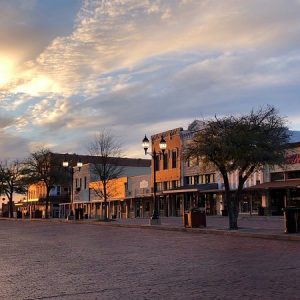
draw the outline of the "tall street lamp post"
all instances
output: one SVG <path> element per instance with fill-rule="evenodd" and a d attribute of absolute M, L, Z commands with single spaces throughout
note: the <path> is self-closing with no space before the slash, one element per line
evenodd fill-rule
<path fill-rule="evenodd" d="M 161 223 L 159 216 L 159 203 L 156 196 L 157 190 L 156 174 L 157 168 L 157 156 L 159 153 L 158 154 L 153 146 L 153 151 L 154 152 L 150 153 L 148 151 L 150 144 L 149 140 L 145 134 L 144 140 L 143 138 L 142 144 L 145 152 L 145 155 L 149 154 L 152 158 L 153 164 L 153 202 L 154 204 L 153 211 L 152 215 L 150 219 L 150 225 L 160 225 Z M 164 154 L 165 150 L 166 150 L 167 144 L 163 137 L 162 135 L 160 140 L 159 147 L 162 153 Z"/>
<path fill-rule="evenodd" d="M 64 160 L 62 164 L 65 170 L 65 171 L 69 171 L 71 175 L 71 195 L 70 199 L 71 205 L 71 210 L 70 210 L 68 218 L 72 217 L 74 216 L 73 207 L 73 201 L 74 203 L 73 194 L 73 188 L 74 182 L 73 184 L 74 179 L 74 175 L 75 171 L 73 167 L 71 166 L 69 166 L 69 162 L 66 160 Z M 78 161 L 76 165 L 79 169 L 78 170 L 79 172 L 83 164 L 81 161 Z"/>

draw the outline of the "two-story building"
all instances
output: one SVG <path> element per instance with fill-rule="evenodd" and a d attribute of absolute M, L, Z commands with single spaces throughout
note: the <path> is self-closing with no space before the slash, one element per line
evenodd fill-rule
<path fill-rule="evenodd" d="M 188 144 L 192 142 L 195 133 L 203 128 L 204 122 L 196 120 L 189 125 L 188 129 L 178 128 L 156 134 L 151 137 L 152 143 L 152 152 L 155 150 L 158 154 L 151 164 L 156 163 L 156 178 L 160 211 L 160 216 L 181 216 L 185 210 L 195 207 L 200 207 L 205 208 L 206 213 L 210 215 L 221 214 L 226 214 L 226 208 L 224 204 L 224 185 L 222 177 L 219 171 L 213 166 L 204 165 L 200 160 L 194 159 L 184 160 L 184 150 Z M 253 192 L 247 191 L 241 204 L 240 209 L 241 212 L 257 212 L 261 204 L 261 196 Z M 245 182 L 245 187 L 249 187 L 265 182 L 265 176 L 264 171 L 257 171 Z M 232 172 L 229 176 L 231 190 L 237 189 L 238 183 L 238 172 Z M 166 142 L 167 146 L 164 154 L 160 152 L 159 145 L 162 136 Z M 154 175 L 152 166 L 152 188 Z"/>
<path fill-rule="evenodd" d="M 267 165 L 264 170 L 265 182 L 255 185 L 248 189 L 249 190 L 257 194 L 261 199 L 262 213 L 266 215 L 282 215 L 284 208 L 292 206 L 296 207 L 300 207 L 300 142 L 294 142 L 287 145 L 286 156 L 286 163 L 282 166 L 268 167 Z"/>
<path fill-rule="evenodd" d="M 60 217 L 67 217 L 71 210 L 77 210 L 84 211 L 84 215 L 92 218 L 102 216 L 103 203 L 104 199 L 102 194 L 96 192 L 97 188 L 97 184 L 102 184 L 99 181 L 99 177 L 94 167 L 97 162 L 94 158 L 93 163 L 84 164 L 82 167 L 73 167 L 73 192 L 72 203 L 64 203 L 60 205 Z M 150 165 L 152 161 L 146 159 L 119 158 L 114 161 L 118 167 L 120 167 L 121 171 L 119 176 L 120 178 L 112 179 L 110 183 L 114 186 L 119 185 L 122 180 L 121 178 L 125 178 L 132 176 L 144 175 L 145 174 L 150 174 L 151 170 Z M 111 195 L 110 200 L 112 204 L 113 210 L 118 211 L 117 207 L 122 199 L 126 197 L 125 190 L 121 197 L 120 192 L 117 198 Z M 111 216 L 120 216 L 119 212 L 116 214 L 109 210 Z M 122 187 L 125 186 L 125 182 L 122 182 Z M 98 162 L 102 162 L 100 158 Z"/>

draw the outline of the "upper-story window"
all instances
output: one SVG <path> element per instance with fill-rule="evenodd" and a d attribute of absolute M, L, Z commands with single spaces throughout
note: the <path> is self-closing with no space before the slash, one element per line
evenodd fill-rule
<path fill-rule="evenodd" d="M 57 196 L 60 196 L 61 194 L 61 186 L 57 186 Z"/>
<path fill-rule="evenodd" d="M 287 173 L 287 178 L 290 179 L 299 179 L 300 177 L 300 171 L 291 171 Z"/>
<path fill-rule="evenodd" d="M 168 153 L 164 153 L 163 156 L 163 168 L 164 170 L 168 169 Z"/>
<path fill-rule="evenodd" d="M 172 168 L 176 168 L 177 166 L 177 151 L 176 150 L 172 150 Z"/>
<path fill-rule="evenodd" d="M 211 182 L 211 178 L 210 174 L 206 174 L 205 177 L 205 183 L 210 183 Z"/>
<path fill-rule="evenodd" d="M 186 166 L 189 167 L 191 166 L 191 161 L 192 160 L 188 159 L 186 161 Z"/>
<path fill-rule="evenodd" d="M 284 180 L 284 173 L 282 172 L 277 172 L 275 173 L 271 173 L 270 177 L 271 181 Z"/>
<path fill-rule="evenodd" d="M 154 159 L 155 167 L 156 171 L 159 171 L 160 167 L 160 162 L 159 164 L 160 160 L 159 155 L 157 155 Z"/>
<path fill-rule="evenodd" d="M 163 182 L 163 190 L 168 190 L 168 182 Z"/>
<path fill-rule="evenodd" d="M 173 180 L 172 183 L 172 189 L 174 189 L 178 187 L 179 187 L 179 181 L 177 180 Z"/>

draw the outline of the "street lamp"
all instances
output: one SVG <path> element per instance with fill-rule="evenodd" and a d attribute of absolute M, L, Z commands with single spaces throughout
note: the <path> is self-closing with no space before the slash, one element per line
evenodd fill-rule
<path fill-rule="evenodd" d="M 75 171 L 73 167 L 71 166 L 69 166 L 69 162 L 65 159 L 62 164 L 63 168 L 64 166 L 65 171 L 69 171 L 71 175 L 71 210 L 69 214 L 70 216 L 74 216 L 73 209 L 73 187 L 74 175 Z M 76 165 L 78 167 L 78 171 L 80 171 L 80 170 L 83 165 L 84 164 L 80 161 L 78 161 Z"/>
<path fill-rule="evenodd" d="M 157 153 L 154 147 L 152 154 L 148 152 L 148 151 L 150 144 L 149 140 L 145 134 L 145 136 L 142 142 L 142 143 L 145 153 L 146 156 L 147 154 L 151 156 L 153 161 L 153 200 L 154 204 L 153 213 L 150 220 L 150 225 L 160 225 L 159 212 L 159 204 L 157 200 L 156 194 L 157 190 L 156 175 L 156 163 Z M 163 137 L 162 135 L 160 140 L 159 147 L 163 155 L 167 147 L 167 144 Z"/>

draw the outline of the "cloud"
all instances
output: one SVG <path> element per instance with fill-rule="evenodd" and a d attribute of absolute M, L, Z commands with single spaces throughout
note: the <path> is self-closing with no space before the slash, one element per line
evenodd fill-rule
<path fill-rule="evenodd" d="M 2 130 L 0 130 L 0 136 L 1 142 L 0 146 L 1 158 L 0 158 L 3 162 L 4 160 L 17 159 L 21 159 L 25 156 L 29 154 L 29 149 L 27 145 L 28 145 L 29 140 L 26 139 L 19 136 L 15 136 L 11 134 L 6 133 Z"/>
<path fill-rule="evenodd" d="M 281 41 L 300 42 L 296 35 L 299 29 L 298 14 L 295 9 L 299 4 L 291 0 L 292 5 L 286 6 L 284 1 L 276 1 L 268 10 L 263 10 L 261 2 L 255 1 L 248 3 L 241 1 L 229 1 L 225 2 L 215 1 L 181 1 L 177 0 L 167 1 L 126 0 L 122 1 L 86 1 L 78 14 L 73 33 L 68 36 L 55 38 L 51 44 L 34 60 L 28 65 L 27 74 L 20 74 L 25 83 L 13 91 L 30 93 L 34 96 L 38 93 L 45 92 L 60 93 L 66 96 L 82 93 L 88 93 L 89 89 L 100 76 L 117 70 L 132 68 L 151 57 L 182 51 L 196 51 L 200 52 L 209 51 L 230 51 L 255 49 L 260 46 L 266 51 Z M 288 29 L 293 28 L 287 35 Z"/>
<path fill-rule="evenodd" d="M 78 147 L 94 133 L 104 127 L 109 127 L 127 137 L 128 149 L 135 149 L 132 144 L 145 131 L 164 129 L 193 118 L 245 111 L 264 104 L 275 104 L 285 114 L 290 115 L 297 107 L 299 90 L 300 24 L 300 2 L 291 0 L 287 6 L 284 0 L 253 1 L 231 0 L 226 1 L 174 0 L 121 0 L 107 1 L 85 0 L 68 32 L 64 30 L 40 37 L 46 32 L 43 27 L 35 28 L 30 20 L 39 3 L 33 0 L 30 6 L 17 10 L 11 5 L 5 6 L 7 14 L 0 22 L 9 23 L 9 31 L 0 33 L 0 39 L 12 44 L 14 49 L 23 49 L 19 43 L 25 43 L 25 55 L 19 54 L 20 50 L 8 51 L 1 49 L 6 54 L 5 59 L 0 65 L 0 101 L 3 111 L 15 114 L 15 124 L 10 125 L 10 129 L 21 133 L 34 142 L 40 140 L 65 150 L 68 146 L 61 141 L 67 141 L 70 147 Z M 12 25 L 11 16 L 18 17 L 23 26 Z M 10 38 L 12 32 L 17 32 L 20 40 Z M 1 74 L 1 66 L 6 66 L 8 70 Z M 31 44 L 24 41 L 30 40 L 30 35 L 34 36 Z"/>

